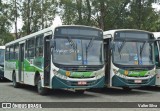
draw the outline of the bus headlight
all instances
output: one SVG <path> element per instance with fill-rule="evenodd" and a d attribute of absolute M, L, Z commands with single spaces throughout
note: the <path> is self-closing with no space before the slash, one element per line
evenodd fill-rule
<path fill-rule="evenodd" d="M 96 79 L 99 79 L 104 76 L 104 73 L 99 73 L 101 74 L 96 74 Z"/>
<path fill-rule="evenodd" d="M 57 73 L 57 75 L 56 76 L 62 79 L 67 79 L 67 77 L 61 74 Z"/>
<path fill-rule="evenodd" d="M 67 79 L 67 76 L 63 75 L 59 73 L 55 70 L 53 70 L 54 75 L 62 79 Z"/>
<path fill-rule="evenodd" d="M 113 70 L 114 74 L 117 74 L 118 72 L 118 70 L 114 69 Z"/>

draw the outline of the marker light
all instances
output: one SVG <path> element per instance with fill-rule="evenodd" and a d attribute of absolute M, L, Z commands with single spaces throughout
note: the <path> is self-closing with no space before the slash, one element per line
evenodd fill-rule
<path fill-rule="evenodd" d="M 134 64 L 137 65 L 138 65 L 138 61 L 134 61 Z"/>
<path fill-rule="evenodd" d="M 68 76 L 69 77 L 71 73 L 69 72 L 71 71 L 66 71 L 66 76 Z"/>
<path fill-rule="evenodd" d="M 124 72 L 124 75 L 128 76 L 126 75 L 128 75 L 128 71 L 126 69 Z"/>

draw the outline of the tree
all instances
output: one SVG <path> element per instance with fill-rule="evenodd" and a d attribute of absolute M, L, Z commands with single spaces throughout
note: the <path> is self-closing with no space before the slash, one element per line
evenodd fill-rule
<path fill-rule="evenodd" d="M 56 6 L 57 8 L 56 2 L 53 0 L 26 0 L 28 1 L 23 1 L 22 10 L 22 18 L 24 22 L 24 24 L 22 28 L 23 34 L 23 35 L 27 35 L 31 33 L 35 32 L 50 26 L 52 25 L 52 22 L 55 16 L 56 10 Z"/>
<path fill-rule="evenodd" d="M 12 0 L 7 4 L 9 5 L 10 17 L 11 21 L 14 22 L 15 31 L 15 35 L 16 39 L 18 39 L 20 35 L 18 35 L 17 22 L 17 20 L 20 16 L 21 8 L 21 4 L 22 0 Z"/>
<path fill-rule="evenodd" d="M 146 30 L 151 31 L 155 31 L 156 29 L 152 27 L 155 27 L 157 25 L 156 22 L 158 19 L 158 15 L 154 10 L 152 7 L 153 0 L 152 2 L 152 0 L 134 0 L 130 3 L 129 10 L 130 8 L 129 12 L 129 16 L 128 18 L 130 19 L 128 19 L 130 22 L 130 27 L 132 28 Z"/>
<path fill-rule="evenodd" d="M 0 0 L 0 45 L 3 45 L 8 42 L 14 39 L 12 35 L 11 35 L 9 31 L 11 26 L 10 13 L 8 9 L 9 9 L 9 5 L 5 3 L 2 3 Z"/>

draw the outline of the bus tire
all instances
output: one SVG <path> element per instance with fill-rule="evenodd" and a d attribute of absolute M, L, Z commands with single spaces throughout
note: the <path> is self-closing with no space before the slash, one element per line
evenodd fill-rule
<path fill-rule="evenodd" d="M 126 91 L 131 91 L 133 89 L 128 87 L 123 87 L 123 90 Z"/>
<path fill-rule="evenodd" d="M 84 94 L 85 90 L 76 90 L 74 91 L 78 94 Z"/>
<path fill-rule="evenodd" d="M 16 74 L 14 72 L 12 76 L 13 87 L 16 88 L 20 87 L 20 85 L 17 81 L 16 83 Z"/>
<path fill-rule="evenodd" d="M 46 95 L 48 93 L 48 89 L 43 87 L 42 88 L 41 79 L 39 75 L 38 79 L 37 83 L 38 81 L 37 85 L 37 89 L 39 94 L 42 95 Z"/>

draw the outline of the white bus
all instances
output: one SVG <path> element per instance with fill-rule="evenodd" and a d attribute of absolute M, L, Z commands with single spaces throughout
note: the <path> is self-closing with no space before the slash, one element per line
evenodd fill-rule
<path fill-rule="evenodd" d="M 160 32 L 153 32 L 155 39 L 156 37 L 155 50 L 155 56 L 156 66 L 156 70 L 157 76 L 156 77 L 156 81 L 155 85 L 158 86 L 160 86 Z"/>
<path fill-rule="evenodd" d="M 13 87 L 17 87 L 21 84 L 26 84 L 30 85 L 37 86 L 38 90 L 38 93 L 43 95 L 47 93 L 47 89 L 74 89 L 78 93 L 84 94 L 85 89 L 92 88 L 100 88 L 104 86 L 104 74 L 103 45 L 103 32 L 101 29 L 85 26 L 69 26 L 59 26 L 55 27 L 53 26 L 21 38 L 6 44 L 5 59 L 5 70 L 4 74 L 6 78 L 13 81 Z"/>
<path fill-rule="evenodd" d="M 4 79 L 4 58 L 5 46 L 0 46 L 0 79 Z"/>
<path fill-rule="evenodd" d="M 109 87 L 121 87 L 125 90 L 130 90 L 133 88 L 144 86 L 150 86 L 155 84 L 155 80 L 156 76 L 155 71 L 154 48 L 154 43 L 155 39 L 152 33 L 150 32 L 140 30 L 132 29 L 119 29 L 115 30 L 111 30 L 103 32 L 104 38 L 104 43 L 105 63 L 105 69 L 106 85 Z"/>

